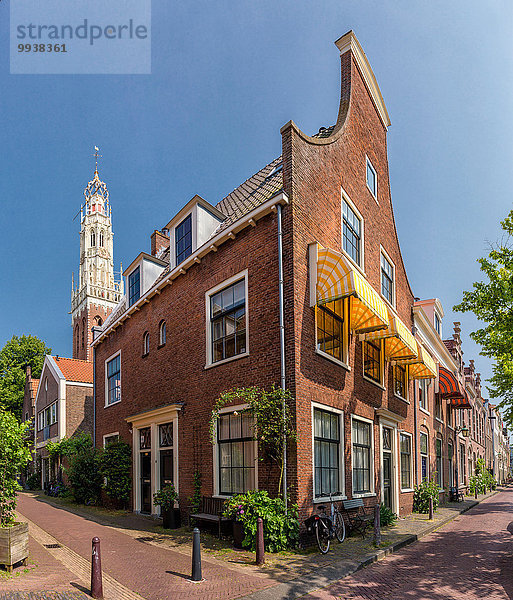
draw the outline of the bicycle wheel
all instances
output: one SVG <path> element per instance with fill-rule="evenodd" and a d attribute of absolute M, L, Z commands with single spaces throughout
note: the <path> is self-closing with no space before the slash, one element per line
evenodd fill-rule
<path fill-rule="evenodd" d="M 320 519 L 315 522 L 315 535 L 318 547 L 321 553 L 325 554 L 329 551 L 330 543 L 329 529 L 326 524 Z"/>
<path fill-rule="evenodd" d="M 335 533 L 337 540 L 341 543 L 344 541 L 346 533 L 345 524 L 344 520 L 341 514 L 337 512 L 334 518 L 334 525 Z"/>

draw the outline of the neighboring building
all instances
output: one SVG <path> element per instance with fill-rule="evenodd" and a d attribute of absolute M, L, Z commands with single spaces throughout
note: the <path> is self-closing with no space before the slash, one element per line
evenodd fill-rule
<path fill-rule="evenodd" d="M 498 483 L 503 484 L 509 478 L 510 466 L 510 455 L 508 434 L 507 429 L 504 425 L 500 412 L 495 405 L 489 404 L 489 418 L 491 427 L 492 449 L 492 468 L 494 476 Z"/>
<path fill-rule="evenodd" d="M 46 488 L 49 483 L 58 476 L 58 465 L 52 463 L 45 447 L 49 441 L 58 442 L 65 437 L 69 438 L 75 433 L 83 431 L 89 433 L 93 431 L 93 366 L 91 362 L 74 359 L 46 355 L 33 406 L 34 422 L 34 440 L 36 460 L 41 460 L 42 474 L 41 487 Z"/>
<path fill-rule="evenodd" d="M 80 235 L 80 255 L 79 278 L 77 287 L 72 277 L 71 314 L 73 333 L 73 344 L 72 348 L 73 358 L 92 361 L 91 349 L 92 335 L 91 330 L 93 326 L 101 326 L 107 317 L 118 303 L 123 293 L 122 283 L 115 281 L 113 263 L 113 234 L 109 194 L 106 184 L 99 179 L 97 163 L 93 179 L 87 185 L 84 191 L 85 202 L 80 211 L 81 226 Z M 95 157 L 98 158 L 98 150 Z"/>
<path fill-rule="evenodd" d="M 33 419 L 34 415 L 35 400 L 39 383 L 39 379 L 32 378 L 31 367 L 27 365 L 26 372 L 25 381 L 24 398 L 22 412 L 22 421 L 25 422 Z"/>
<path fill-rule="evenodd" d="M 167 481 L 175 482 L 184 509 L 194 490 L 194 472 L 201 473 L 202 494 L 224 497 L 255 487 L 278 493 L 276 471 L 257 461 L 257 449 L 246 420 L 234 405 L 223 410 L 214 446 L 209 437 L 209 421 L 215 400 L 224 389 L 244 386 L 282 384 L 292 392 L 298 440 L 288 451 L 287 480 L 292 499 L 299 502 L 301 517 L 311 514 L 314 505 L 330 498 L 363 498 L 367 505 L 382 501 L 400 515 L 411 511 L 414 480 L 414 414 L 411 408 L 418 379 L 434 379 L 437 365 L 412 334 L 413 295 L 407 279 L 396 234 L 389 187 L 386 139 L 389 117 L 374 75 L 355 35 L 351 31 L 336 42 L 341 54 L 342 80 L 340 111 L 336 124 L 310 137 L 290 121 L 282 129 L 282 154 L 214 206 L 197 195 L 178 212 L 161 232 L 153 232 L 151 254 L 141 253 L 125 271 L 127 294 L 95 334 L 96 380 L 96 442 L 99 447 L 108 436 L 118 435 L 133 445 L 133 510 L 156 514 L 153 493 Z M 279 284 L 283 265 L 283 289 Z"/>

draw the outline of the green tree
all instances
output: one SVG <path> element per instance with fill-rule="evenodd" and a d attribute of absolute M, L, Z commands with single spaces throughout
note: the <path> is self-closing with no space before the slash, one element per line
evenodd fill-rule
<path fill-rule="evenodd" d="M 21 471 L 31 459 L 30 451 L 25 439 L 27 427 L 31 426 L 29 422 L 21 424 L 12 413 L 0 410 L 0 526 L 8 526 L 15 522 L 16 494 L 20 487 L 17 482 L 17 477 Z"/>
<path fill-rule="evenodd" d="M 26 367 L 31 366 L 32 375 L 35 379 L 40 376 L 46 354 L 51 354 L 51 348 L 48 348 L 44 342 L 35 336 L 24 336 L 13 336 L 0 351 L 0 407 L 13 413 L 17 418 L 21 419 L 24 392 Z"/>
<path fill-rule="evenodd" d="M 120 501 L 126 507 L 130 499 L 131 487 L 132 461 L 132 453 L 130 445 L 122 440 L 108 444 L 103 451 L 100 461 L 101 469 L 101 473 L 104 478 L 104 482 L 103 487 L 110 498 Z"/>
<path fill-rule="evenodd" d="M 503 241 L 491 250 L 486 258 L 477 259 L 486 281 L 474 282 L 472 291 L 463 291 L 463 301 L 453 309 L 462 312 L 472 312 L 485 326 L 469 334 L 482 347 L 481 354 L 494 360 L 492 376 L 489 381 L 491 385 L 488 390 L 492 398 L 503 398 L 498 406 L 504 409 L 503 415 L 508 424 L 513 425 L 513 248 L 508 241 L 513 235 L 513 210 L 500 224 L 505 234 Z"/>

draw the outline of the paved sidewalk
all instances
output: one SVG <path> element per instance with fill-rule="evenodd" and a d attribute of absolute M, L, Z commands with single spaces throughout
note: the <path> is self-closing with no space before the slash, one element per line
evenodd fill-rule
<path fill-rule="evenodd" d="M 498 494 L 484 501 L 442 528 L 425 537 L 416 544 L 402 550 L 377 564 L 373 565 L 322 589 L 305 596 L 305 600 L 453 600 L 507 600 L 513 598 L 513 572 L 511 565 L 513 546 L 513 488 L 507 488 Z"/>

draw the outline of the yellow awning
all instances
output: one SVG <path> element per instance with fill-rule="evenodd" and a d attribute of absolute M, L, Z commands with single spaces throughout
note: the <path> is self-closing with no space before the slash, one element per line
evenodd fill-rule
<path fill-rule="evenodd" d="M 437 377 L 438 371 L 437 365 L 431 356 L 416 339 L 418 351 L 418 356 L 416 359 L 406 360 L 397 360 L 398 364 L 409 365 L 408 373 L 410 379 L 433 379 Z"/>
<path fill-rule="evenodd" d="M 365 339 L 373 340 L 374 339 L 385 339 L 385 356 L 391 360 L 414 359 L 418 358 L 417 344 L 416 339 L 402 320 L 388 308 L 388 314 L 389 324 L 387 328 L 376 332 L 365 334 Z"/>
<path fill-rule="evenodd" d="M 317 304 L 322 304 L 351 295 L 350 310 L 350 328 L 358 332 L 367 332 L 382 329 L 388 326 L 388 315 L 387 308 L 384 302 L 373 288 L 357 270 L 353 268 L 345 257 L 336 251 L 318 246 L 317 253 L 317 277 L 316 296 Z"/>

